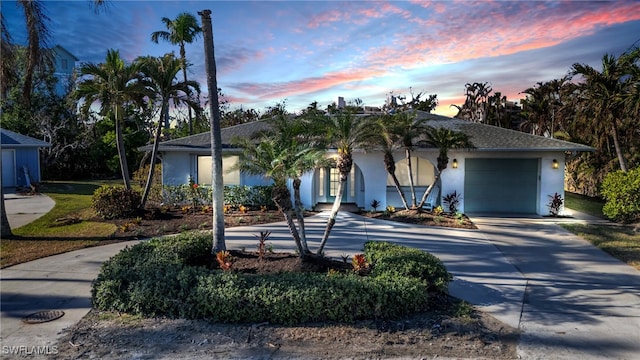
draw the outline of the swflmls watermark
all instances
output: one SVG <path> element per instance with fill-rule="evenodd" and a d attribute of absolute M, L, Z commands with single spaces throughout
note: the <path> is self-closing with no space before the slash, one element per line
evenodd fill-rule
<path fill-rule="evenodd" d="M 9 355 L 19 355 L 23 356 L 40 355 L 53 355 L 58 354 L 58 346 L 50 346 L 2 346 L 2 354 Z"/>

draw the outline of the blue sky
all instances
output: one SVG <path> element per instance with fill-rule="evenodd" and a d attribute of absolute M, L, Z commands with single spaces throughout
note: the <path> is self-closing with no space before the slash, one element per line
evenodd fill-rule
<path fill-rule="evenodd" d="M 209 8 L 212 13 L 216 60 L 218 68 L 218 84 L 231 102 L 231 107 L 253 108 L 260 111 L 285 99 L 289 110 L 296 111 L 316 100 L 323 107 L 342 96 L 348 101 L 359 98 L 367 105 L 382 106 L 387 94 L 408 95 L 410 90 L 438 95 L 440 103 L 435 112 L 446 115 L 456 114 L 450 104 L 463 104 L 465 83 L 486 82 L 512 100 L 522 98 L 520 92 L 540 82 L 564 76 L 575 62 L 598 66 L 605 53 L 618 55 L 634 45 L 640 46 L 640 1 L 595 2 L 589 1 L 548 2 L 532 1 L 266 1 L 110 1 L 104 9 L 96 13 L 88 0 L 73 1 L 45 1 L 46 12 L 50 18 L 51 45 L 60 44 L 83 62 L 102 63 L 108 49 L 118 49 L 125 60 L 147 55 L 159 56 L 172 51 L 179 52 L 177 47 L 167 43 L 154 44 L 150 39 L 152 32 L 165 29 L 161 17 L 173 19 L 182 12 L 190 12 L 199 19 L 198 11 Z M 12 0 L 0 4 L 14 42 L 25 44 L 25 32 L 21 11 Z M 206 87 L 204 68 L 204 45 L 201 37 L 185 49 L 191 64 L 189 77 Z"/>

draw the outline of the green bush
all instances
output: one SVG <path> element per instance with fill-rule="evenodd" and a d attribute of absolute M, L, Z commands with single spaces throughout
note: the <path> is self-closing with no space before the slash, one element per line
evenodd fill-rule
<path fill-rule="evenodd" d="M 242 205 L 258 208 L 262 206 L 266 206 L 272 209 L 274 205 L 271 195 L 273 186 L 241 186 L 232 185 L 228 186 L 224 186 L 224 203 L 235 207 Z M 174 206 L 198 204 L 205 205 L 212 203 L 212 190 L 211 186 L 205 185 L 200 185 L 195 188 L 191 185 L 186 184 L 177 186 L 164 186 L 162 194 L 164 204 Z"/>
<path fill-rule="evenodd" d="M 286 273 L 266 275 L 241 274 L 188 265 L 196 259 L 211 252 L 211 238 L 207 235 L 192 233 L 169 238 L 152 240 L 124 250 L 105 263 L 92 288 L 92 303 L 97 309 L 141 314 L 147 316 L 160 316 L 209 319 L 218 322 L 241 323 L 266 321 L 276 324 L 297 324 L 316 321 L 351 322 L 360 319 L 375 318 L 388 319 L 427 309 L 429 305 L 429 284 L 423 278 L 405 274 L 415 273 L 404 270 L 392 271 L 387 264 L 388 270 L 366 276 L 359 276 L 354 273 Z M 390 250 L 397 255 L 402 247 L 396 245 Z M 378 261 L 388 256 L 381 254 Z M 417 255 L 412 261 L 419 262 Z"/>
<path fill-rule="evenodd" d="M 602 211 L 608 217 L 616 221 L 625 222 L 631 222 L 640 219 L 640 167 L 639 167 L 626 172 L 618 171 L 607 174 L 602 184 L 602 194 L 606 201 Z"/>
<path fill-rule="evenodd" d="M 103 185 L 94 192 L 92 199 L 92 207 L 98 216 L 104 219 L 112 219 L 128 217 L 136 211 L 141 201 L 141 197 L 140 193 L 132 189 L 127 190 L 127 189 L 121 186 L 117 186 Z"/>
<path fill-rule="evenodd" d="M 376 276 L 387 276 L 410 277 L 418 278 L 426 282 L 430 288 L 445 292 L 451 277 L 441 260 L 429 253 L 413 248 L 411 248 L 387 242 L 369 242 L 365 243 L 364 249 L 367 260 L 373 265 L 371 275 Z"/>

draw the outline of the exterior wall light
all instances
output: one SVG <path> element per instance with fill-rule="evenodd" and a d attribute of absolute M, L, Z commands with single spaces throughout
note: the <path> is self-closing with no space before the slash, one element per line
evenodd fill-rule
<path fill-rule="evenodd" d="M 457 159 L 453 159 L 452 164 L 452 168 L 457 169 L 458 167 L 458 163 Z"/>
<path fill-rule="evenodd" d="M 558 169 L 559 167 L 559 162 L 555 159 L 553 159 L 552 162 L 552 168 L 554 169 Z"/>

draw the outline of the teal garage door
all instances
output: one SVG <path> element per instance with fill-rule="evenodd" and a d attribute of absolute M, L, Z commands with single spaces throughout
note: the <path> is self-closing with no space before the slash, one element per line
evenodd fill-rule
<path fill-rule="evenodd" d="M 538 159 L 465 159 L 464 208 L 466 213 L 537 213 L 538 173 Z"/>

